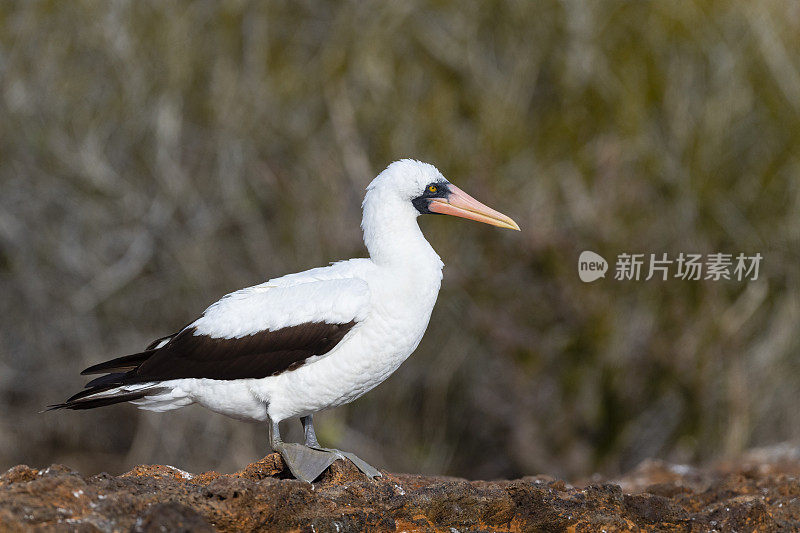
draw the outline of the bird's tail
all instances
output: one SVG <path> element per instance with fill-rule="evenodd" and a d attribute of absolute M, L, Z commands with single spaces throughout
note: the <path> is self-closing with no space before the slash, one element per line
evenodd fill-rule
<path fill-rule="evenodd" d="M 45 411 L 49 411 L 62 409 L 79 410 L 91 409 L 126 402 L 133 402 L 149 397 L 156 397 L 168 393 L 169 389 L 152 384 L 141 384 L 133 386 L 120 386 L 116 384 L 98 384 L 94 385 L 90 382 L 87 389 L 80 392 L 69 398 L 63 403 L 48 405 Z M 109 378 L 111 375 L 103 377 Z"/>
<path fill-rule="evenodd" d="M 166 337 L 153 342 L 145 351 L 121 357 L 92 366 L 81 372 L 82 375 L 93 374 L 105 374 L 90 381 L 85 385 L 85 389 L 69 398 L 65 402 L 47 406 L 46 411 L 65 409 L 78 410 L 91 409 L 126 402 L 137 403 L 141 408 L 155 410 L 165 410 L 186 405 L 185 398 L 175 394 L 172 389 L 153 383 L 129 383 L 127 378 L 156 351 L 155 347 L 172 337 Z"/>

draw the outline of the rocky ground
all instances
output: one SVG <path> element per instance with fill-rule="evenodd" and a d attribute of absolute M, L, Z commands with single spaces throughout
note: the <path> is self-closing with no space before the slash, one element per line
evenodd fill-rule
<path fill-rule="evenodd" d="M 547 477 L 530 477 L 509 481 L 467 481 L 462 479 L 387 473 L 377 481 L 366 480 L 351 466 L 337 461 L 313 486 L 287 478 L 281 458 L 275 453 L 229 476 L 217 473 L 190 474 L 168 466 L 142 466 L 120 476 L 106 475 L 85 476 L 57 464 L 41 470 L 19 465 L 0 475 L 0 530 L 5 531 L 251 531 L 255 530 L 327 532 L 366 531 L 555 531 L 595 532 L 634 531 L 800 531 L 800 453 L 796 448 L 784 447 L 755 451 L 734 462 L 701 469 L 649 461 L 624 478 L 573 485 Z"/>

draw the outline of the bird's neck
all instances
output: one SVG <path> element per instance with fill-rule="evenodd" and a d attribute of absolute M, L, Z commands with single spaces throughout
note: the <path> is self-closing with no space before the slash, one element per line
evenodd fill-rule
<path fill-rule="evenodd" d="M 363 210 L 362 228 L 364 233 L 364 240 L 372 260 L 379 266 L 417 269 L 441 273 L 442 261 L 422 234 L 417 222 L 417 211 L 410 202 L 398 201 L 390 197 L 381 199 L 381 191 L 370 190 L 365 199 Z"/>

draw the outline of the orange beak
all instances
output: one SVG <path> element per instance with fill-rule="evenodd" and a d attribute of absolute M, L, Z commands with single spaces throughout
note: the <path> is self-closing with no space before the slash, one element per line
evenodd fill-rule
<path fill-rule="evenodd" d="M 493 209 L 478 201 L 454 185 L 448 184 L 451 193 L 445 198 L 432 198 L 428 208 L 431 213 L 451 215 L 477 221 L 504 228 L 520 231 L 519 226 L 509 217 Z"/>

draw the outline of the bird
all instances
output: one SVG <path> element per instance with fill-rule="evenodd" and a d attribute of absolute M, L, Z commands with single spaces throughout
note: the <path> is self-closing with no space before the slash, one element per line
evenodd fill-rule
<path fill-rule="evenodd" d="M 369 257 L 351 259 L 276 278 L 230 293 L 211 305 L 198 318 L 175 333 L 153 341 L 144 350 L 87 367 L 80 375 L 102 374 L 64 402 L 48 406 L 50 410 L 83 410 L 128 402 L 146 410 L 161 412 L 195 404 L 236 419 L 266 423 L 271 450 L 279 453 L 295 478 L 311 483 L 337 459 L 349 460 L 370 479 L 381 475 L 380 471 L 351 452 L 321 446 L 313 426 L 313 414 L 354 401 L 387 379 L 417 348 L 428 325 L 443 279 L 443 262 L 423 235 L 416 218 L 429 214 L 451 215 L 519 231 L 519 226 L 509 217 L 481 203 L 447 180 L 435 166 L 409 158 L 390 163 L 367 187 L 362 206 L 362 233 Z M 304 433 L 304 444 L 282 441 L 278 423 L 289 418 L 300 418 Z"/>

